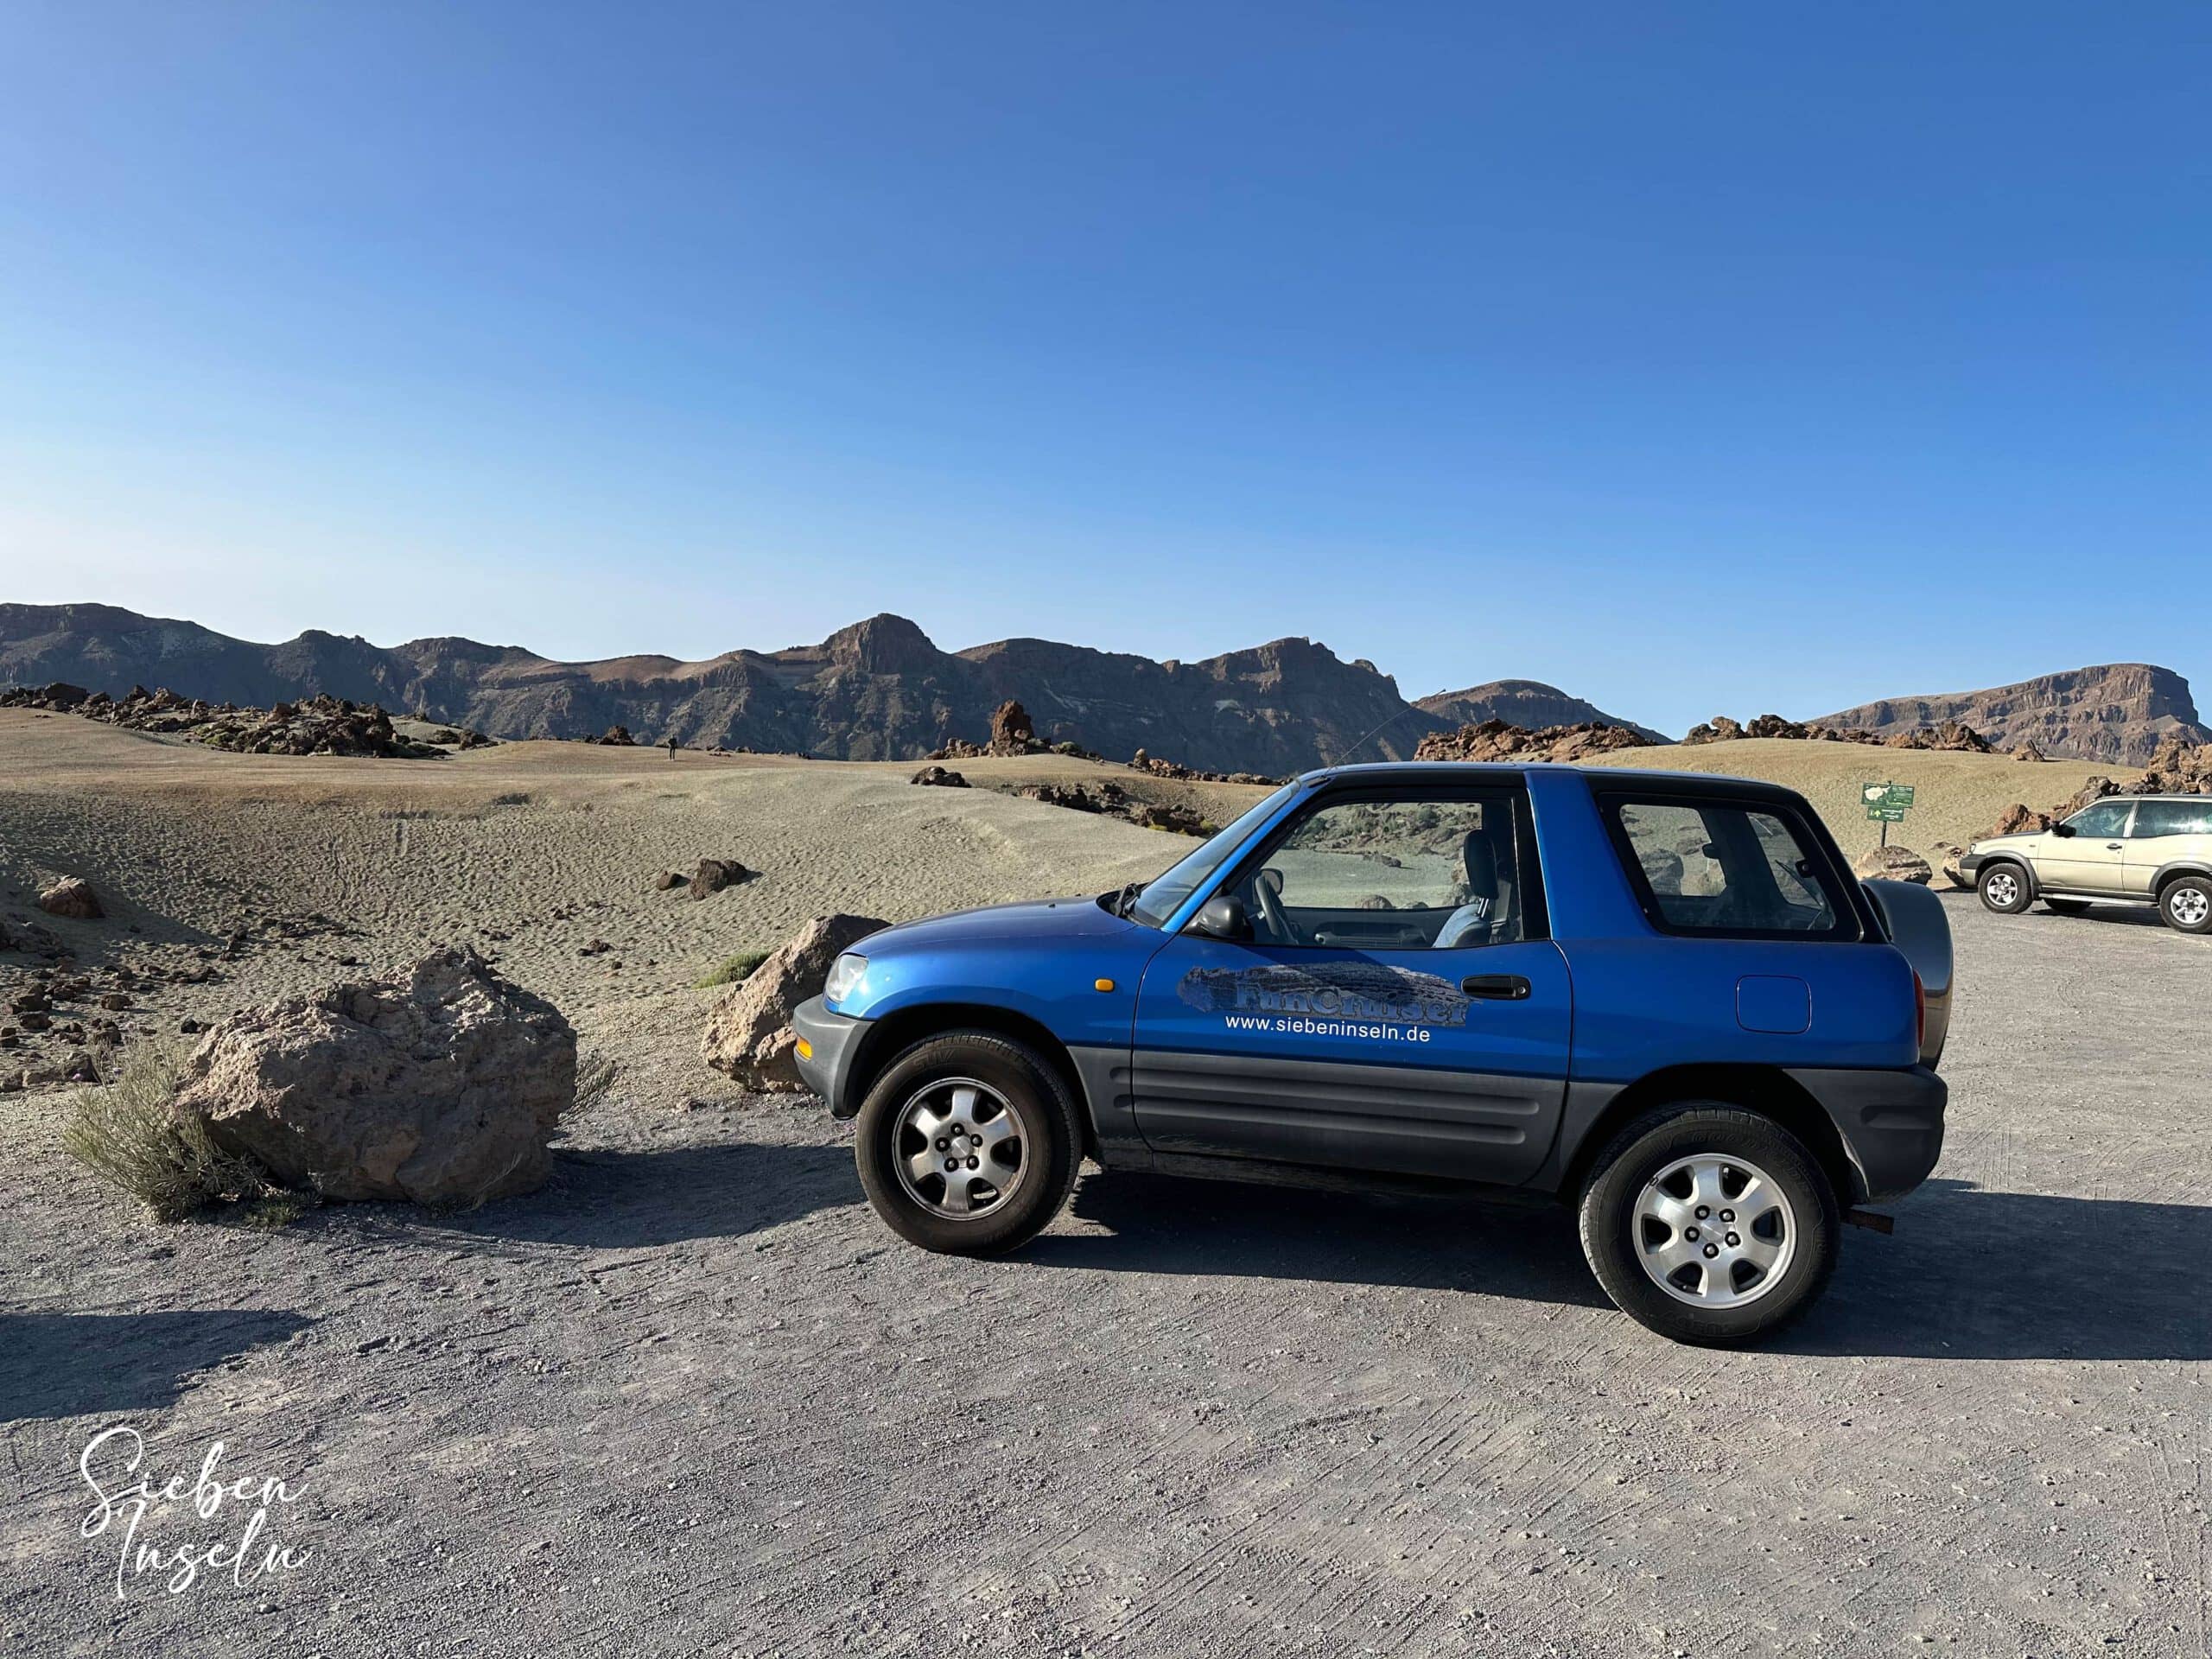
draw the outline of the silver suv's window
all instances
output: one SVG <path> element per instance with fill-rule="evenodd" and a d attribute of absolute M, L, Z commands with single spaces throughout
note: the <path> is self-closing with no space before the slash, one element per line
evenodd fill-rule
<path fill-rule="evenodd" d="M 2212 797 L 2202 801 L 2169 801 L 2145 800 L 2139 803 L 2132 833 L 2134 838 L 2212 835 Z"/>
<path fill-rule="evenodd" d="M 2136 804 L 2131 800 L 2096 802 L 2065 822 L 2078 836 L 2118 837 L 2125 833 L 2129 815 Z"/>

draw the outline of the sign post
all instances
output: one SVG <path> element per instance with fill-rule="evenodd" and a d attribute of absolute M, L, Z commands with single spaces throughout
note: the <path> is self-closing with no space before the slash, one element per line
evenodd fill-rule
<path fill-rule="evenodd" d="M 1886 848 L 1889 824 L 1904 823 L 1906 811 L 1914 804 L 1914 786 L 1885 781 L 1862 783 L 1862 798 L 1867 819 L 1882 824 L 1880 845 Z"/>

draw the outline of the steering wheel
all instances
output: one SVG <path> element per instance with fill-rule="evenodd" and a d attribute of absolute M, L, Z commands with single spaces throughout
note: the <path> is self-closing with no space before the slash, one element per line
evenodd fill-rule
<path fill-rule="evenodd" d="M 1295 944 L 1306 943 L 1279 900 L 1282 878 L 1279 871 L 1264 868 L 1255 876 L 1253 887 L 1262 915 L 1270 931 L 1279 942 Z"/>

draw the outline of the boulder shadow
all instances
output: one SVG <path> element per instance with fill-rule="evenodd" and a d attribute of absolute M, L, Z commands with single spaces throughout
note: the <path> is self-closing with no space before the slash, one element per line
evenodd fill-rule
<path fill-rule="evenodd" d="M 132 1313 L 0 1313 L 0 1421 L 65 1418 L 165 1408 L 176 1402 L 190 1376 L 268 1344 L 283 1341 L 314 1323 L 308 1317 L 286 1311 L 231 1309 Z"/>
<path fill-rule="evenodd" d="M 1936 1179 L 1896 1206 L 1896 1234 L 1886 1237 L 1847 1230 L 1844 1254 L 1826 1294 L 1801 1323 L 1766 1345 L 1784 1352 L 1942 1358 L 2202 1361 L 2212 1353 L 2212 1205 L 1991 1191 L 1964 1181 Z"/>
<path fill-rule="evenodd" d="M 535 1193 L 495 1202 L 479 1210 L 418 1218 L 414 1224 L 468 1236 L 604 1249 L 659 1246 L 690 1240 L 738 1236 L 864 1198 L 849 1147 L 740 1143 L 649 1149 L 557 1150 L 552 1182 Z"/>
<path fill-rule="evenodd" d="M 1076 1217 L 1110 1230 L 1108 1235 L 1046 1234 L 1023 1249 L 1018 1258 L 1039 1266 L 1112 1271 L 1235 1276 L 1450 1290 L 1587 1306 L 1609 1306 L 1581 1258 L 1572 1216 L 1557 1205 L 1485 1203 L 1468 1198 L 1332 1190 L 1129 1173 L 1089 1176 L 1079 1186 L 1071 1209 Z"/>

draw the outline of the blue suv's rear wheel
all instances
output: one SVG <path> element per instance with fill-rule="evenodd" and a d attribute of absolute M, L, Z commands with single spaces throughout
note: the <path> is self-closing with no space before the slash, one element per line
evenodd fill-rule
<path fill-rule="evenodd" d="M 895 1058 L 870 1087 L 856 1119 L 856 1162 L 870 1204 L 895 1232 L 927 1249 L 957 1254 L 988 1254 L 1014 1249 L 1048 1224 L 1065 1202 L 1077 1174 L 1080 1146 L 1075 1104 L 1059 1072 L 1029 1046 L 995 1033 L 962 1029 L 918 1041 Z"/>
<path fill-rule="evenodd" d="M 1836 1255 L 1840 1214 L 1831 1183 L 1801 1141 L 1770 1118 L 1719 1103 L 1682 1103 L 1652 1112 L 1630 1124 L 1602 1153 L 1581 1197 L 1580 1230 L 1586 1256 L 1609 1297 L 1639 1322 L 1678 1341 L 1719 1344 L 1746 1343 L 1781 1326 L 1808 1306 L 1825 1284 Z"/>

